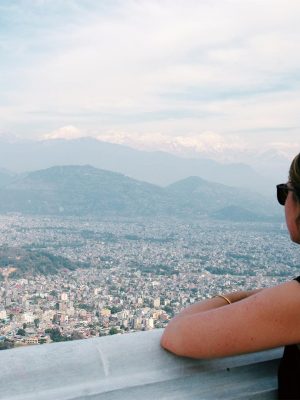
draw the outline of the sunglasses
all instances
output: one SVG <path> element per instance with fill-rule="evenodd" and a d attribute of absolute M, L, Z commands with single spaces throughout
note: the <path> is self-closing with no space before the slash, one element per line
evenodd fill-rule
<path fill-rule="evenodd" d="M 279 203 L 280 204 L 284 206 L 287 198 L 289 190 L 290 191 L 295 191 L 294 189 L 288 186 L 288 184 L 279 184 L 276 186 L 277 190 L 277 199 Z"/>

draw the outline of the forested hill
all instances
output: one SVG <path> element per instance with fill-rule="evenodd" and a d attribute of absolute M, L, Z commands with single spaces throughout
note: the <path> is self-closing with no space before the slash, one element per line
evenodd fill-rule
<path fill-rule="evenodd" d="M 198 177 L 191 177 L 180 181 L 166 187 L 165 188 L 130 178 L 118 173 L 98 169 L 91 166 L 58 166 L 47 169 L 32 172 L 20 177 L 16 177 L 13 181 L 8 183 L 0 189 L 0 213 L 17 212 L 31 214 L 83 216 L 87 215 L 104 216 L 152 216 L 169 215 L 182 217 L 218 215 L 218 211 L 228 207 L 238 207 L 250 211 L 255 215 L 263 218 L 277 215 L 279 211 L 274 201 L 244 189 L 235 188 L 207 181 Z"/>
<path fill-rule="evenodd" d="M 77 262 L 73 262 L 66 258 L 61 256 L 51 254 L 43 250 L 32 250 L 24 248 L 2 246 L 0 249 L 0 269 L 12 267 L 14 270 L 10 275 L 10 277 L 17 277 L 32 276 L 36 274 L 42 274 L 46 275 L 51 274 L 55 274 L 62 270 L 67 270 L 71 271 L 77 268 L 86 268 L 88 265 L 84 263 Z M 0 279 L 3 277 L 0 273 Z"/>

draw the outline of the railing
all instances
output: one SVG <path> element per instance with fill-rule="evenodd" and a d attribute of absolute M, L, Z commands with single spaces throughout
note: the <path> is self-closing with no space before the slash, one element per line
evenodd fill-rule
<path fill-rule="evenodd" d="M 159 343 L 162 330 L 149 331 L 68 342 L 33 346 L 1 351 L 0 399 L 13 400 L 81 400 L 86 399 L 90 400 L 143 399 L 148 400 L 223 399 L 275 399 L 277 382 L 276 375 L 278 360 L 282 353 L 281 349 L 213 360 L 196 360 L 177 357 L 160 348 Z"/>

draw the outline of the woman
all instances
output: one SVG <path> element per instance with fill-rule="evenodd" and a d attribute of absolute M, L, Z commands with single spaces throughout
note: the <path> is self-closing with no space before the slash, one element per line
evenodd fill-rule
<path fill-rule="evenodd" d="M 162 336 L 161 343 L 162 347 L 178 355 L 196 358 L 205 358 L 220 357 L 256 351 L 286 345 L 284 355 L 279 370 L 279 399 L 300 399 L 300 352 L 296 344 L 300 342 L 300 276 L 294 280 L 266 289 L 249 291 L 235 292 L 223 295 L 218 295 L 211 299 L 197 303 L 185 309 L 169 322 Z M 287 184 L 277 185 L 277 196 L 279 203 L 285 206 L 286 223 L 290 234 L 291 240 L 300 244 L 300 154 L 298 154 L 292 162 L 289 173 L 289 180 Z"/>

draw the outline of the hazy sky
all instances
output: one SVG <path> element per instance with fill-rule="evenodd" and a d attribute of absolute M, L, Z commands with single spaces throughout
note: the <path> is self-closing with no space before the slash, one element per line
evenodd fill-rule
<path fill-rule="evenodd" d="M 146 148 L 217 152 L 253 149 L 277 148 L 294 154 L 300 149 L 300 1 L 294 0 L 106 0 L 0 0 L 0 135 L 16 135 L 23 138 L 97 136 L 105 140 Z"/>

